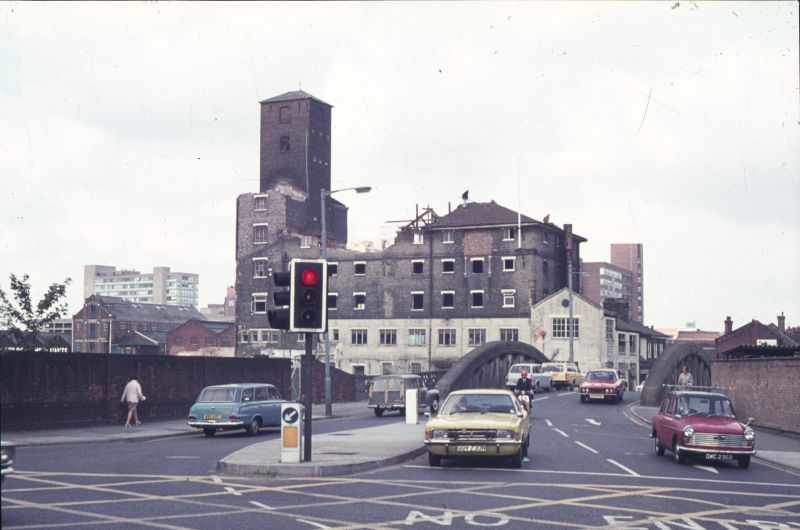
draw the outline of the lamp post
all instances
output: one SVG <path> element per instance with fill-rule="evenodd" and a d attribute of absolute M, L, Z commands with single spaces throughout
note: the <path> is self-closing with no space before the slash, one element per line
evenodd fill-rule
<path fill-rule="evenodd" d="M 371 187 L 367 186 L 362 186 L 332 190 L 320 189 L 321 225 L 321 258 L 327 261 L 327 237 L 326 214 L 326 201 L 328 196 L 341 191 L 353 190 L 357 193 L 367 193 L 371 191 Z M 332 394 L 330 364 L 330 346 L 329 335 L 326 329 L 324 336 L 324 378 L 325 410 L 325 416 L 328 417 L 332 416 Z"/>

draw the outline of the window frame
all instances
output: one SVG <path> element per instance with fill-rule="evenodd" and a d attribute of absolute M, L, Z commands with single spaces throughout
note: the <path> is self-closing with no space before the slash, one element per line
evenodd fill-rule
<path fill-rule="evenodd" d="M 269 294 L 266 292 L 252 292 L 251 295 L 251 314 L 266 314 L 268 310 L 267 308 L 268 304 L 268 298 Z M 263 303 L 263 310 L 258 310 L 257 308 L 259 303 Z"/>
<path fill-rule="evenodd" d="M 470 309 L 481 309 L 485 307 L 485 290 L 481 289 L 477 289 L 473 290 L 470 290 Z M 480 297 L 480 304 L 476 306 L 476 297 L 478 294 Z"/>
<path fill-rule="evenodd" d="M 441 273 L 444 274 L 455 274 L 455 259 L 453 258 L 442 258 L 441 261 L 442 266 Z M 452 269 L 450 270 L 445 270 L 445 263 L 449 263 L 452 267 Z"/>
<path fill-rule="evenodd" d="M 351 339 L 350 344 L 353 346 L 364 346 L 368 345 L 368 328 L 350 328 L 351 335 Z M 363 342 L 361 341 L 363 337 Z"/>
<path fill-rule="evenodd" d="M 412 275 L 419 275 L 424 274 L 424 266 L 425 260 L 423 259 L 413 259 L 411 260 L 412 268 Z M 418 264 L 420 269 L 418 272 L 416 269 Z"/>
<path fill-rule="evenodd" d="M 379 345 L 384 346 L 397 346 L 397 328 L 379 328 L 378 332 L 379 334 Z"/>
<path fill-rule="evenodd" d="M 445 244 L 453 244 L 455 243 L 454 238 L 454 231 L 452 230 L 443 230 L 442 233 L 442 243 Z"/>
<path fill-rule="evenodd" d="M 361 311 L 365 310 L 366 304 L 366 292 L 359 291 L 357 292 L 353 292 L 353 311 Z M 357 298 L 359 296 L 363 297 L 363 300 L 359 307 Z"/>
<path fill-rule="evenodd" d="M 516 289 L 501 289 L 502 304 L 501 307 L 504 308 L 516 308 Z M 510 297 L 511 299 L 511 304 L 507 303 L 507 299 Z"/>
<path fill-rule="evenodd" d="M 455 290 L 441 290 L 441 309 L 455 309 Z M 445 298 L 446 294 L 452 296 L 450 305 L 445 305 Z"/>
<path fill-rule="evenodd" d="M 269 242 L 269 223 L 258 222 L 260 223 L 252 223 L 253 235 L 253 244 L 265 244 Z M 263 239 L 259 239 L 259 229 L 263 229 L 264 233 L 263 235 Z"/>
<path fill-rule="evenodd" d="M 410 296 L 411 294 L 411 311 L 425 311 L 425 302 L 424 291 L 411 291 Z M 417 303 L 417 297 L 421 297 L 421 301 L 418 308 L 416 307 Z"/>
<path fill-rule="evenodd" d="M 354 270 L 353 275 L 356 276 L 365 276 L 366 274 L 367 262 L 365 261 L 354 261 L 353 264 L 354 267 L 353 272 Z M 363 270 L 362 272 L 358 272 L 358 268 L 359 266 L 363 266 Z"/>
<path fill-rule="evenodd" d="M 470 270 L 471 274 L 485 274 L 485 257 L 470 257 Z M 476 271 L 475 268 L 477 263 L 480 263 L 480 271 Z"/>
<path fill-rule="evenodd" d="M 516 256 L 502 256 L 501 259 L 502 268 L 502 272 L 516 272 Z M 510 261 L 510 267 L 507 266 Z"/>

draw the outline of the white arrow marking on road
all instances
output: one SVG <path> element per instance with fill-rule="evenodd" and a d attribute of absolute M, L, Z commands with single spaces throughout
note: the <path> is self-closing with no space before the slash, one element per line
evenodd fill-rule
<path fill-rule="evenodd" d="M 316 527 L 316 528 L 327 529 L 332 528 L 323 524 L 311 521 L 309 521 L 302 519 L 295 519 L 299 522 L 307 524 Z"/>
<path fill-rule="evenodd" d="M 626 472 L 633 476 L 637 476 L 636 477 L 640 476 L 640 475 L 629 468 L 611 459 L 605 459 L 611 464 L 616 466 Z"/>
<path fill-rule="evenodd" d="M 230 487 L 225 487 L 224 489 L 230 493 L 237 496 L 241 496 L 242 494 L 242 493 L 235 490 L 234 488 Z"/>
<path fill-rule="evenodd" d="M 222 479 L 218 476 L 214 475 L 211 475 L 211 478 L 213 482 L 218 483 L 222 483 Z"/>
<path fill-rule="evenodd" d="M 273 510 L 274 508 L 270 506 L 266 505 L 256 501 L 250 501 L 250 505 L 251 504 L 266 510 Z"/>
<path fill-rule="evenodd" d="M 575 441 L 576 444 L 591 452 L 595 454 L 599 454 L 598 451 L 583 443 L 579 441 Z"/>
<path fill-rule="evenodd" d="M 694 465 L 693 467 L 710 472 L 717 474 L 719 474 L 718 470 L 714 467 L 698 465 Z"/>
<path fill-rule="evenodd" d="M 552 427 L 553 424 L 552 423 L 549 419 L 545 419 L 545 422 L 548 427 Z"/>
<path fill-rule="evenodd" d="M 601 422 L 591 418 L 586 418 L 585 420 L 589 423 L 593 425 L 599 426 L 602 425 Z"/>
<path fill-rule="evenodd" d="M 552 429 L 566 438 L 567 438 L 570 436 L 563 431 L 557 428 Z"/>

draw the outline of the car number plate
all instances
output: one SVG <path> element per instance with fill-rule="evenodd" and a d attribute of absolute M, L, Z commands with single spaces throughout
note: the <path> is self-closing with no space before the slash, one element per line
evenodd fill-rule
<path fill-rule="evenodd" d="M 205 414 L 204 417 L 205 420 L 216 420 L 221 419 L 221 414 Z"/>
<path fill-rule="evenodd" d="M 461 445 L 456 447 L 456 452 L 461 453 L 483 453 L 487 452 L 487 447 L 484 445 Z"/>
<path fill-rule="evenodd" d="M 606 395 L 602 394 L 590 394 L 590 399 L 604 399 Z"/>
<path fill-rule="evenodd" d="M 734 458 L 733 455 L 725 453 L 726 454 L 716 453 L 708 453 L 704 456 L 706 460 L 717 460 L 721 461 L 726 460 L 731 460 Z"/>

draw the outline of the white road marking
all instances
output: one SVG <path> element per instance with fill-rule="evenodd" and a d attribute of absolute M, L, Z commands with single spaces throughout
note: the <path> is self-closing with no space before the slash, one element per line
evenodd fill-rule
<path fill-rule="evenodd" d="M 552 423 L 549 419 L 546 419 L 544 420 L 546 424 L 548 427 L 552 427 L 553 424 Z"/>
<path fill-rule="evenodd" d="M 535 402 L 545 400 L 549 398 L 546 396 L 544 397 L 535 398 L 531 401 Z"/>
<path fill-rule="evenodd" d="M 602 425 L 602 423 L 592 418 L 587 418 L 585 419 L 589 424 L 598 426 Z"/>
<path fill-rule="evenodd" d="M 320 523 L 315 522 L 302 519 L 295 519 L 299 522 L 303 523 L 322 529 L 328 529 L 332 527 L 330 527 Z"/>
<path fill-rule="evenodd" d="M 576 394 L 576 392 L 574 391 L 570 391 L 559 395 L 559 397 L 562 397 Z"/>
<path fill-rule="evenodd" d="M 169 456 L 166 458 L 171 459 L 197 459 L 200 457 L 198 456 L 190 456 L 177 455 L 173 456 Z"/>
<path fill-rule="evenodd" d="M 637 477 L 641 476 L 639 474 L 627 467 L 612 459 L 605 459 L 611 464 L 616 466 L 626 472 L 633 476 Z"/>
<path fill-rule="evenodd" d="M 221 478 L 220 477 L 215 475 L 211 475 L 211 478 L 213 482 L 220 484 L 223 482 Z"/>
<path fill-rule="evenodd" d="M 719 473 L 717 469 L 713 467 L 707 466 L 698 465 L 694 465 L 693 467 L 710 472 L 717 474 Z"/>
<path fill-rule="evenodd" d="M 575 445 L 576 444 L 591 452 L 595 454 L 599 454 L 599 452 L 598 451 L 583 443 L 579 441 L 575 441 Z"/>
<path fill-rule="evenodd" d="M 274 508 L 270 506 L 266 505 L 256 501 L 250 501 L 250 504 L 266 510 L 273 510 Z"/>
<path fill-rule="evenodd" d="M 563 431 L 557 428 L 554 428 L 553 430 L 558 433 L 562 435 L 563 437 L 568 438 L 570 436 Z"/>
<path fill-rule="evenodd" d="M 242 493 L 235 490 L 234 488 L 230 487 L 225 487 L 224 489 L 230 493 L 237 496 L 241 496 L 242 494 Z"/>

